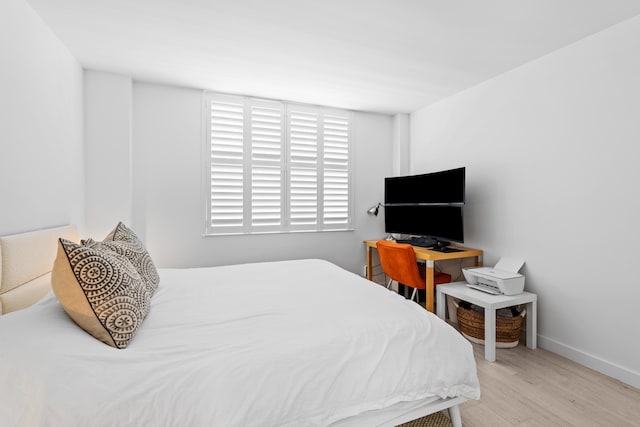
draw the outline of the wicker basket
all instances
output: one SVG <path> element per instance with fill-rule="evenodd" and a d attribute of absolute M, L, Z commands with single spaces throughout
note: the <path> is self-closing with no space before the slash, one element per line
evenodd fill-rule
<path fill-rule="evenodd" d="M 521 332 L 523 318 L 527 310 L 523 310 L 519 315 L 510 318 L 500 317 L 496 317 L 496 347 L 501 348 L 509 348 L 516 347 L 519 343 Z M 458 306 L 457 307 L 457 317 L 459 330 L 466 338 L 475 343 L 484 344 L 484 314 Z"/>

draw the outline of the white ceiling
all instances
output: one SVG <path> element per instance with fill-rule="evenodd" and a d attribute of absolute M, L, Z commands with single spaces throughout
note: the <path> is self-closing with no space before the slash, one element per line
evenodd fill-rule
<path fill-rule="evenodd" d="M 385 113 L 411 112 L 576 41 L 640 13 L 640 0 L 262 0 L 26 0 L 85 68 L 124 74 L 140 80 L 263 97 Z"/>

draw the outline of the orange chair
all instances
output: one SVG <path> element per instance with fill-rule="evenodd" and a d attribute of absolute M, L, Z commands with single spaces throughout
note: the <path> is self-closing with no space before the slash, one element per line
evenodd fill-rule
<path fill-rule="evenodd" d="M 397 282 L 414 288 L 411 300 L 414 300 L 418 290 L 425 290 L 426 286 L 425 269 L 420 269 L 416 257 L 415 252 L 412 246 L 408 244 L 400 244 L 392 241 L 384 240 L 378 240 L 376 244 L 381 265 L 383 271 L 388 278 Z M 434 285 L 451 282 L 451 276 L 445 273 L 436 272 L 434 275 Z"/>

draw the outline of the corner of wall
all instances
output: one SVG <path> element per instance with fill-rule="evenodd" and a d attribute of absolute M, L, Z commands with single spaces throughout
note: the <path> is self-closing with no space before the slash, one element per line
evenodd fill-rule
<path fill-rule="evenodd" d="M 400 113 L 393 116 L 393 137 L 392 144 L 393 152 L 392 157 L 393 171 L 393 175 L 397 176 L 409 174 L 409 159 L 410 135 L 409 131 L 410 119 L 408 114 Z"/>
<path fill-rule="evenodd" d="M 133 199 L 132 119 L 133 81 L 131 77 L 93 70 L 84 70 L 84 103 L 85 177 L 85 205 L 87 234 L 99 236 L 108 233 L 119 220 L 131 225 Z"/>

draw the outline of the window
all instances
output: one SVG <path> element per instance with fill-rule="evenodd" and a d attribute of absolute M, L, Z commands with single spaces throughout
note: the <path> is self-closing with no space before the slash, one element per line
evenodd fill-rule
<path fill-rule="evenodd" d="M 206 175 L 207 203 L 206 234 L 229 234 L 275 232 L 346 230 L 351 229 L 352 204 L 351 161 L 350 147 L 352 124 L 351 113 L 347 111 L 220 94 L 207 93 L 205 97 L 206 153 Z"/>

